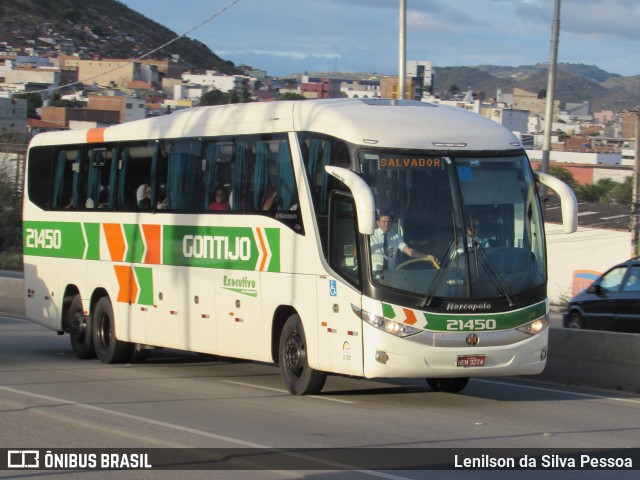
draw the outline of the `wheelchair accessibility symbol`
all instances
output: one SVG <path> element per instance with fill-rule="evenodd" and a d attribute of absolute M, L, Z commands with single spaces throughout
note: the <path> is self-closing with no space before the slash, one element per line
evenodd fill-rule
<path fill-rule="evenodd" d="M 329 282 L 329 286 L 330 296 L 334 297 L 337 296 L 337 284 L 336 280 L 330 280 Z"/>

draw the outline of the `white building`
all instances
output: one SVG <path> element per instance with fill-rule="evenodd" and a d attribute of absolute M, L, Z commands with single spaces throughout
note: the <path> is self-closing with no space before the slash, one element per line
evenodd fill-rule
<path fill-rule="evenodd" d="M 421 100 L 430 95 L 431 86 L 433 85 L 434 78 L 434 74 L 432 62 L 426 61 L 408 60 L 406 63 L 406 75 L 415 79 L 416 83 L 416 99 Z"/>
<path fill-rule="evenodd" d="M 570 163 L 588 165 L 602 165 L 617 166 L 621 165 L 621 154 L 617 153 L 590 153 L 576 152 L 554 151 L 549 151 L 550 156 L 549 158 L 551 162 Z M 527 150 L 527 154 L 531 160 L 542 160 L 543 150 Z"/>
<path fill-rule="evenodd" d="M 236 75 L 218 75 L 216 71 L 210 70 L 203 74 L 183 74 L 182 77 L 183 82 L 187 84 L 196 85 L 209 88 L 205 91 L 216 89 L 226 93 L 234 90 L 240 92 L 245 88 L 248 88 L 252 92 L 255 80 L 248 76 Z"/>
<path fill-rule="evenodd" d="M 4 66 L 0 66 L 0 77 L 4 77 L 4 82 L 3 87 L 14 91 L 27 91 L 31 89 L 30 86 L 34 88 L 56 88 L 59 86 L 60 72 L 58 68 L 51 66 L 29 67 L 16 67 L 11 60 L 6 60 Z"/>
<path fill-rule="evenodd" d="M 380 85 L 370 84 L 362 84 L 358 82 L 342 82 L 340 88 L 341 93 L 345 95 L 348 98 L 380 98 Z"/>
<path fill-rule="evenodd" d="M 520 134 L 527 132 L 529 116 L 529 111 L 523 110 L 512 109 L 492 107 L 481 107 L 480 114 L 503 126 L 513 132 L 517 132 Z"/>

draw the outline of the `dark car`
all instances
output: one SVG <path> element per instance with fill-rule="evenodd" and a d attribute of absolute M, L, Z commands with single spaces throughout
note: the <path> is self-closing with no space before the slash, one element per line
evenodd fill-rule
<path fill-rule="evenodd" d="M 633 259 L 615 266 L 596 279 L 592 285 L 571 300 L 563 316 L 564 326 L 568 328 L 579 328 L 634 333 L 640 333 L 640 259 Z"/>

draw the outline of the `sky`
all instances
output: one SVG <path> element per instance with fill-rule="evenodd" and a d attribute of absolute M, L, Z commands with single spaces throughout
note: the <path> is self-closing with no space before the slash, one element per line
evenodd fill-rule
<path fill-rule="evenodd" d="M 314 72 L 371 72 L 397 76 L 399 69 L 399 22 L 400 0 L 180 0 L 120 0 L 128 7 L 167 27 L 179 35 L 189 32 L 187 36 L 203 43 L 219 56 L 238 65 L 246 64 L 265 71 L 272 76 L 285 76 L 293 73 Z M 488 64 L 507 66 L 529 65 L 548 62 L 550 58 L 554 0 L 406 0 L 406 60 L 432 61 L 434 67 L 465 66 Z M 640 0 L 561 0 L 558 62 L 595 65 L 606 71 L 626 76 L 640 75 Z"/>

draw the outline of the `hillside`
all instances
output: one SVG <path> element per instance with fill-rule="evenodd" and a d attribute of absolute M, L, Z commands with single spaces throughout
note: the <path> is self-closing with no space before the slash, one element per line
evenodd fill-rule
<path fill-rule="evenodd" d="M 140 56 L 175 38 L 176 33 L 136 12 L 117 0 L 0 0 L 0 41 L 15 47 L 48 47 L 68 53 L 81 53 L 87 56 L 100 56 L 104 58 L 130 58 Z M 183 65 L 195 70 L 216 69 L 224 73 L 238 73 L 231 62 L 227 62 L 216 55 L 203 43 L 186 38 L 182 38 L 153 55 L 153 59 L 164 59 L 178 54 Z"/>
<path fill-rule="evenodd" d="M 555 98 L 563 105 L 568 102 L 577 103 L 591 101 L 593 111 L 608 109 L 614 110 L 631 109 L 640 104 L 640 76 L 624 77 L 606 72 L 597 67 L 577 64 L 559 64 L 556 76 Z M 539 64 L 534 66 L 505 67 L 485 65 L 478 67 L 453 67 L 435 68 L 434 93 L 446 93 L 453 84 L 463 91 L 470 89 L 483 94 L 485 98 L 494 98 L 499 87 L 504 93 L 512 92 L 514 87 L 536 93 L 547 89 L 548 73 L 548 66 Z M 593 79 L 604 79 L 600 83 Z"/>

